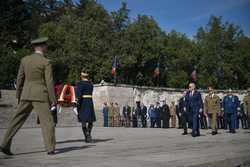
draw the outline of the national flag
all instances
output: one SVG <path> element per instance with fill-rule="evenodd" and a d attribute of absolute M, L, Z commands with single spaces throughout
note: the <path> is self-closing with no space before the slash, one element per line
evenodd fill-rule
<path fill-rule="evenodd" d="M 112 67 L 112 71 L 111 72 L 113 76 L 116 76 L 117 74 L 117 70 L 116 72 L 117 68 L 117 60 L 116 55 L 113 60 Z"/>
<path fill-rule="evenodd" d="M 196 69 L 194 69 L 191 74 L 191 77 L 193 81 L 196 81 L 197 79 L 197 73 Z"/>
<path fill-rule="evenodd" d="M 160 74 L 160 63 L 158 62 L 154 71 L 154 77 L 158 77 Z"/>

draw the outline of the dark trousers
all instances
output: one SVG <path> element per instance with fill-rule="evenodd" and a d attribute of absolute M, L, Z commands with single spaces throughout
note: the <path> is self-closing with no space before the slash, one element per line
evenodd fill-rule
<path fill-rule="evenodd" d="M 137 118 L 133 118 L 132 121 L 133 128 L 134 127 L 138 127 L 138 123 Z"/>
<path fill-rule="evenodd" d="M 200 115 L 200 124 L 202 129 L 207 129 L 207 121 L 205 116 L 202 112 Z"/>
<path fill-rule="evenodd" d="M 241 114 L 243 115 L 238 115 L 237 118 L 237 123 L 236 127 L 238 130 L 239 126 L 240 121 L 241 123 L 241 127 L 244 129 L 248 128 L 247 127 L 247 118 L 245 114 Z"/>
<path fill-rule="evenodd" d="M 247 118 L 247 128 L 250 129 L 250 116 L 246 116 Z"/>
<path fill-rule="evenodd" d="M 229 125 L 229 131 L 230 133 L 234 133 L 235 131 L 237 119 L 237 117 L 236 113 L 228 113 L 224 114 L 226 115 L 226 123 L 230 124 Z"/>
<path fill-rule="evenodd" d="M 192 130 L 193 124 L 193 117 L 191 113 L 187 113 L 188 115 L 188 128 L 191 128 Z"/>
<path fill-rule="evenodd" d="M 187 124 L 189 121 L 189 116 L 187 112 L 184 112 L 182 115 L 181 119 L 182 121 L 182 126 L 184 130 L 184 133 L 187 133 Z"/>
<path fill-rule="evenodd" d="M 157 128 L 161 128 L 161 119 L 160 118 L 156 118 L 156 122 Z"/>
<path fill-rule="evenodd" d="M 168 117 L 163 117 L 163 126 L 161 127 L 165 128 L 169 128 L 169 124 L 170 116 L 166 116 Z"/>
<path fill-rule="evenodd" d="M 150 120 L 151 122 L 151 126 L 149 127 L 154 128 L 156 123 L 156 118 L 152 118 L 151 116 Z"/>
<path fill-rule="evenodd" d="M 145 127 L 143 128 L 147 127 L 147 120 L 145 116 L 142 116 L 141 120 L 142 122 L 142 127 Z"/>
<path fill-rule="evenodd" d="M 192 113 L 192 125 L 193 123 L 192 128 L 192 135 L 196 136 L 199 135 L 200 135 L 200 131 L 199 128 L 200 130 L 199 125 L 199 116 L 198 112 L 196 113 Z"/>
<path fill-rule="evenodd" d="M 104 116 L 104 127 L 108 127 L 109 123 L 108 125 L 108 118 L 109 120 L 108 116 Z"/>
<path fill-rule="evenodd" d="M 176 114 L 178 119 L 178 128 L 182 128 L 182 117 L 178 114 Z"/>
<path fill-rule="evenodd" d="M 217 117 L 217 125 L 218 129 L 224 129 L 224 117 L 220 115 Z"/>

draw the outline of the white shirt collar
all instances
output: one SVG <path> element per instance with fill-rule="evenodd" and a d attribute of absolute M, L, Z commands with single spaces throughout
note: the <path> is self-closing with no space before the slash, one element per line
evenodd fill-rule
<path fill-rule="evenodd" d="M 44 53 L 40 51 L 36 50 L 35 53 L 39 54 L 44 55 Z"/>

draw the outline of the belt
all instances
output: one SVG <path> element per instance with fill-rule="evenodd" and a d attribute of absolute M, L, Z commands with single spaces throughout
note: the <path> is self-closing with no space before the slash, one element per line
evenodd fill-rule
<path fill-rule="evenodd" d="M 82 98 L 92 98 L 92 95 L 83 95 Z"/>

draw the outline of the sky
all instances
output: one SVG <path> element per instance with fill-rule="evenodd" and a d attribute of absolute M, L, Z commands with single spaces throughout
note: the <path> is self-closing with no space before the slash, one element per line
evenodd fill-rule
<path fill-rule="evenodd" d="M 109 11 L 109 12 L 117 10 L 121 7 L 121 2 L 123 1 L 127 2 L 128 8 L 130 11 L 129 15 L 132 21 L 136 18 L 138 14 L 152 16 L 156 21 L 163 31 L 168 32 L 174 29 L 178 32 L 186 34 L 189 38 L 193 38 L 196 34 L 198 28 L 206 26 L 208 22 L 211 15 L 217 16 L 221 16 L 223 22 L 227 21 L 234 24 L 238 26 L 243 30 L 244 34 L 250 37 L 250 0 L 97 0 L 97 2 L 103 5 L 105 9 Z"/>

